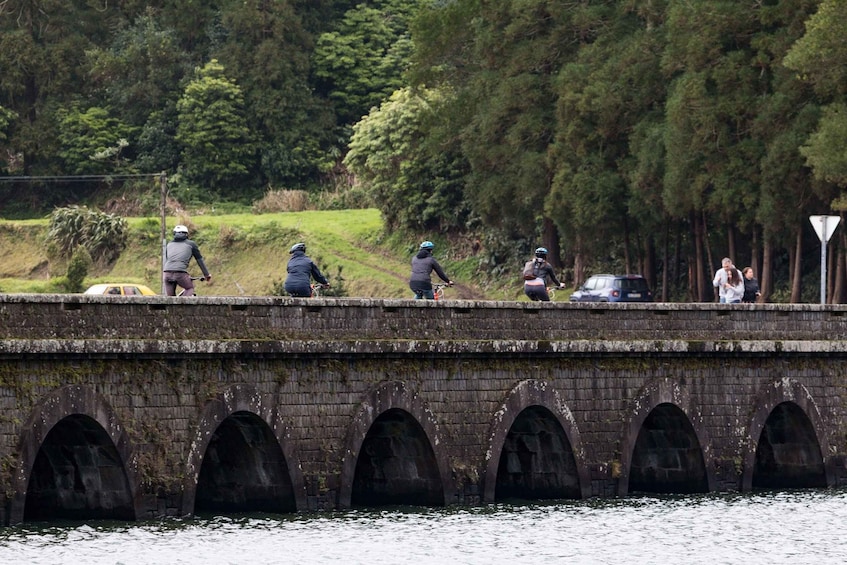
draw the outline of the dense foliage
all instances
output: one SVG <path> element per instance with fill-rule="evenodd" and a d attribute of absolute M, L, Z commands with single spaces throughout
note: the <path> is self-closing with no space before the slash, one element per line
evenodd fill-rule
<path fill-rule="evenodd" d="M 712 300 L 711 276 L 724 255 L 755 268 L 767 298 L 811 302 L 818 294 L 819 243 L 807 218 L 813 214 L 840 214 L 847 206 L 847 62 L 845 0 L 701 0 L 683 3 L 664 0 L 234 0 L 92 3 L 82 0 L 7 0 L 0 3 L 0 175 L 151 174 L 166 170 L 176 191 L 198 199 L 253 200 L 267 189 L 336 189 L 351 179 L 379 205 L 391 229 L 470 233 L 482 243 L 481 263 L 492 272 L 519 268 L 522 255 L 541 243 L 574 285 L 599 270 L 642 272 L 665 300 Z M 0 182 L 0 200 L 42 207 L 76 202 L 97 186 Z M 841 228 L 830 243 L 829 294 L 836 303 L 847 300 L 846 231 Z"/>

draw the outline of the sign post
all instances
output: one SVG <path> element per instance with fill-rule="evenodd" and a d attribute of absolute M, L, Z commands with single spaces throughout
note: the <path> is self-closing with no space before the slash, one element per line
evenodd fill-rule
<path fill-rule="evenodd" d="M 837 227 L 840 221 L 840 216 L 812 215 L 809 218 L 821 242 L 821 270 L 820 301 L 821 305 L 826 304 L 826 284 L 827 280 L 826 271 L 826 249 L 827 243 Z"/>

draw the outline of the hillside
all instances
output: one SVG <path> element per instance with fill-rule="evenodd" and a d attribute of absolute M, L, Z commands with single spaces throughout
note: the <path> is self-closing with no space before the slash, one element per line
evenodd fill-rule
<path fill-rule="evenodd" d="M 191 236 L 199 245 L 214 278 L 212 284 L 198 284 L 198 295 L 271 295 L 274 283 L 284 280 L 289 246 L 298 241 L 306 241 L 308 253 L 335 284 L 341 275 L 347 296 L 397 298 L 411 295 L 408 289 L 409 259 L 417 247 L 417 241 L 401 241 L 397 234 L 385 234 L 378 210 L 313 211 L 269 214 L 200 215 L 191 217 L 167 218 L 169 231 L 176 223 L 188 224 Z M 10 221 L 0 220 L 0 289 L 4 292 L 57 292 L 51 277 L 65 275 L 65 264 L 50 257 L 45 242 L 49 220 Z M 127 218 L 130 230 L 127 246 L 114 264 L 93 269 L 86 283 L 127 280 L 146 284 L 156 291 L 160 290 L 161 239 L 159 218 Z M 502 291 L 481 288 L 470 279 L 478 260 L 474 256 L 447 259 L 448 243 L 436 240 L 436 256 L 457 284 L 457 288 L 447 290 L 447 298 L 518 298 L 519 286 L 513 296 L 504 296 Z"/>

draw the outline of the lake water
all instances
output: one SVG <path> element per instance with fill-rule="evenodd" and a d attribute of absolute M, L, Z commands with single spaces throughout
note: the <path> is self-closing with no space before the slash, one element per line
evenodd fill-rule
<path fill-rule="evenodd" d="M 34 524 L 0 528 L 0 563 L 55 564 L 61 563 L 106 564 L 368 564 L 543 564 L 566 563 L 589 564 L 841 564 L 847 561 L 847 489 L 736 495 L 719 494 L 677 497 L 644 497 L 537 504 L 426 509 L 416 508 L 307 514 L 287 516 L 255 515 L 138 523 Z"/>

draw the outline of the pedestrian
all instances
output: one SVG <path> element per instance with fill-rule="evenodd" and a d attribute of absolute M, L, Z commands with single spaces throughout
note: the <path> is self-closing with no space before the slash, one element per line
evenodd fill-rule
<path fill-rule="evenodd" d="M 189 232 L 187 226 L 179 224 L 173 228 L 173 240 L 166 245 L 165 252 L 165 259 L 163 267 L 163 287 L 167 296 L 176 296 L 176 286 L 184 289 L 182 296 L 194 296 L 194 284 L 188 272 L 188 267 L 192 256 L 203 273 L 204 280 L 211 281 L 211 275 L 205 264 L 203 257 L 197 244 L 188 238 Z"/>
<path fill-rule="evenodd" d="M 284 285 L 284 289 L 291 297 L 312 297 L 311 279 L 327 287 L 331 285 L 320 271 L 317 265 L 306 255 L 306 244 L 301 242 L 293 245 L 289 250 L 290 256 L 287 267 L 287 275 Z"/>
<path fill-rule="evenodd" d="M 431 279 L 431 273 L 434 271 L 448 286 L 452 286 L 453 282 L 449 278 L 435 258 L 432 256 L 434 245 L 431 241 L 425 241 L 420 244 L 418 252 L 411 260 L 411 273 L 409 286 L 415 295 L 415 299 L 434 299 L 433 289 Z"/>
<path fill-rule="evenodd" d="M 744 278 L 744 294 L 742 300 L 745 303 L 753 303 L 757 302 L 761 295 L 758 281 L 755 277 L 752 267 L 748 266 L 741 271 Z"/>
<path fill-rule="evenodd" d="M 726 257 L 722 259 L 722 267 L 716 271 L 713 281 L 713 286 L 719 290 L 719 303 L 740 303 L 744 293 L 744 287 L 743 278 L 740 272 L 734 265 L 730 258 Z"/>
<path fill-rule="evenodd" d="M 535 250 L 535 257 L 525 264 L 523 272 L 525 294 L 533 301 L 551 301 L 547 290 L 548 284 L 551 282 L 560 288 L 564 288 L 564 283 L 560 283 L 556 277 L 552 266 L 547 261 L 548 250 L 544 247 L 540 247 Z"/>

